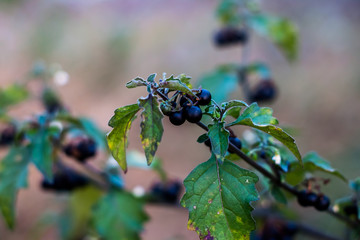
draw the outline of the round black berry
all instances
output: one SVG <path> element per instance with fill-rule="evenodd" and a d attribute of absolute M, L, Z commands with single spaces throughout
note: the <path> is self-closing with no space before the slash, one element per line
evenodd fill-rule
<path fill-rule="evenodd" d="M 181 190 L 181 183 L 177 181 L 170 181 L 172 182 L 165 183 L 159 182 L 152 185 L 150 192 L 150 200 L 153 202 L 174 204 L 178 202 L 180 196 Z"/>
<path fill-rule="evenodd" d="M 69 168 L 65 168 L 60 171 L 55 173 L 52 181 L 51 181 L 44 179 L 41 184 L 42 188 L 45 190 L 52 190 L 60 192 L 65 191 L 71 191 L 77 188 L 79 188 L 88 185 L 89 183 L 88 179 L 80 175 L 76 172 L 73 170 Z"/>
<path fill-rule="evenodd" d="M 306 207 L 307 206 L 314 206 L 317 200 L 317 195 L 314 193 L 309 191 L 303 190 L 301 191 L 300 191 L 297 197 L 298 203 L 302 206 Z"/>
<path fill-rule="evenodd" d="M 169 117 L 170 122 L 174 125 L 178 126 L 183 124 L 185 121 L 186 120 L 185 115 L 183 110 L 179 110 L 181 111 L 172 112 Z"/>
<path fill-rule="evenodd" d="M 15 139 L 16 133 L 16 128 L 15 126 L 11 124 L 4 129 L 2 131 L 0 134 L 0 146 L 10 145 Z"/>
<path fill-rule="evenodd" d="M 315 203 L 315 208 L 320 211 L 324 211 L 328 209 L 330 205 L 330 200 L 327 196 L 323 195 L 319 195 L 317 198 L 317 199 Z"/>
<path fill-rule="evenodd" d="M 187 120 L 192 123 L 196 123 L 200 121 L 202 117 L 202 112 L 200 108 L 201 107 L 195 106 L 191 106 L 186 108 L 185 109 L 185 116 L 186 120 Z"/>
<path fill-rule="evenodd" d="M 273 100 L 276 96 L 277 92 L 274 82 L 271 80 L 263 80 L 255 87 L 251 95 L 251 101 L 256 102 L 260 102 Z"/>
<path fill-rule="evenodd" d="M 82 162 L 96 155 L 97 148 L 97 144 L 96 143 L 93 139 L 85 137 L 78 137 L 73 139 L 67 144 L 63 147 L 63 150 L 66 155 L 74 158 Z"/>
<path fill-rule="evenodd" d="M 229 137 L 229 142 L 236 146 L 239 150 L 240 149 L 242 148 L 242 143 L 240 139 L 236 137 Z M 235 153 L 235 152 L 229 149 L 230 154 L 231 153 Z"/>
<path fill-rule="evenodd" d="M 211 94 L 208 90 L 204 89 L 202 89 L 200 93 L 197 94 L 197 96 L 199 99 L 198 104 L 201 105 L 208 105 L 211 101 Z"/>
<path fill-rule="evenodd" d="M 239 43 L 240 44 L 246 44 L 247 40 L 248 40 L 248 36 L 247 32 L 243 29 L 240 29 L 232 27 L 226 27 L 217 32 L 214 37 L 214 41 L 216 46 L 221 47 L 235 44 Z"/>

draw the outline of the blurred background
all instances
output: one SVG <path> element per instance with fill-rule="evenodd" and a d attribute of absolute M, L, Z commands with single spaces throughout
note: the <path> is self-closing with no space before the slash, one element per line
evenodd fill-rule
<path fill-rule="evenodd" d="M 107 132 L 111 129 L 106 124 L 117 107 L 134 103 L 139 96 L 145 96 L 144 88 L 127 90 L 124 83 L 137 76 L 146 77 L 152 73 L 175 75 L 185 73 L 193 77 L 194 83 L 204 73 L 223 63 L 240 62 L 241 47 L 220 50 L 213 47 L 212 36 L 219 26 L 213 14 L 218 1 L 162 0 L 143 1 L 131 0 L 61 0 L 44 1 L 0 0 L 0 84 L 4 86 L 24 76 L 36 61 L 59 64 L 70 76 L 70 83 L 57 89 L 64 101 L 74 114 L 86 116 L 92 119 Z M 350 179 L 360 175 L 360 147 L 359 143 L 360 101 L 360 2 L 356 0 L 344 0 L 294 1 L 274 0 L 261 2 L 264 11 L 289 18 L 298 25 L 300 33 L 300 52 L 298 60 L 290 64 L 271 43 L 255 35 L 251 35 L 250 48 L 250 59 L 266 62 L 270 67 L 279 91 L 278 99 L 270 105 L 282 125 L 297 127 L 296 137 L 301 154 L 314 150 L 327 159 Z M 188 123 L 178 127 L 172 125 L 164 118 L 165 132 L 158 153 L 171 178 L 183 180 L 195 166 L 208 159 L 209 153 L 206 147 L 196 142 L 197 137 L 203 133 L 201 129 Z M 0 220 L 0 239 L 12 240 L 25 239 L 36 239 L 36 223 L 44 213 L 54 211 L 57 205 L 61 206 L 61 199 L 50 193 L 43 193 L 39 187 L 40 175 L 33 167 L 29 189 L 20 191 L 17 206 L 17 225 L 14 231 L 8 231 Z M 197 239 L 196 233 L 187 230 L 187 210 L 169 207 L 147 207 L 152 220 L 146 224 L 143 239 Z M 317 213 L 312 209 L 301 209 L 301 221 L 317 225 L 326 231 L 341 236 L 343 230 L 337 221 L 322 213 Z M 154 174 L 130 169 L 125 178 L 128 189 L 140 185 L 147 187 L 157 178 Z M 323 190 L 333 199 L 348 193 L 347 185 L 335 179 L 329 188 Z M 139 135 L 139 120 L 135 121 L 130 132 L 130 149 L 142 150 Z M 41 112 L 41 106 L 34 105 L 20 110 L 24 115 Z M 52 229 L 44 234 L 41 239 L 56 239 L 56 230 Z M 297 209 L 299 205 L 292 203 L 290 207 Z M 238 98 L 243 97 L 239 88 Z"/>

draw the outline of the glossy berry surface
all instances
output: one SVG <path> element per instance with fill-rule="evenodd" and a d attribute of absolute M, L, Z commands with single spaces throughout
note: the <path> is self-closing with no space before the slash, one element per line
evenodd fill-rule
<path fill-rule="evenodd" d="M 202 117 L 202 112 L 200 108 L 201 107 L 195 106 L 192 106 L 185 108 L 185 116 L 186 120 L 192 123 L 196 123 L 200 121 Z"/>
<path fill-rule="evenodd" d="M 5 129 L 4 128 L 0 134 L 0 147 L 1 145 L 3 146 L 11 144 L 15 139 L 16 133 L 16 127 L 13 125 L 9 125 Z"/>
<path fill-rule="evenodd" d="M 181 111 L 172 112 L 169 117 L 170 122 L 174 125 L 178 126 L 183 124 L 186 120 L 185 115 L 183 110 L 179 110 Z"/>
<path fill-rule="evenodd" d="M 204 89 L 202 89 L 200 93 L 197 94 L 197 96 L 199 99 L 198 104 L 201 105 L 208 105 L 211 101 L 211 94 L 208 90 Z"/>
<path fill-rule="evenodd" d="M 247 32 L 243 29 L 240 29 L 231 27 L 227 27 L 220 30 L 215 34 L 214 38 L 214 42 L 216 46 L 221 47 L 237 44 L 245 44 L 248 40 L 248 36 Z"/>
<path fill-rule="evenodd" d="M 315 204 L 315 208 L 320 211 L 324 211 L 328 209 L 330 205 L 330 200 L 327 196 L 323 195 L 319 195 L 321 196 L 318 196 L 316 201 Z"/>
<path fill-rule="evenodd" d="M 64 146 L 63 150 L 67 156 L 72 157 L 82 162 L 96 155 L 97 149 L 97 145 L 96 143 L 93 139 L 85 137 L 79 137 L 73 139 L 67 144 Z"/>
<path fill-rule="evenodd" d="M 317 200 L 317 195 L 315 193 L 306 191 L 307 190 L 304 190 L 300 191 L 298 196 L 297 197 L 298 203 L 302 206 L 314 206 Z"/>
<path fill-rule="evenodd" d="M 260 102 L 273 100 L 276 96 L 277 95 L 277 91 L 274 82 L 271 80 L 263 80 L 256 86 L 252 92 L 251 97 L 251 101 L 254 102 Z"/>

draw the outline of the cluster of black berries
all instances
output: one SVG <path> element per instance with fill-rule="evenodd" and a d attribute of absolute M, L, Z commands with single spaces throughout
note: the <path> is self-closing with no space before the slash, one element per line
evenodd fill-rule
<path fill-rule="evenodd" d="M 158 182 L 154 184 L 151 188 L 149 195 L 150 197 L 150 201 L 154 203 L 162 203 L 175 204 L 179 202 L 181 192 L 182 188 L 182 184 L 178 181 L 170 181 L 165 183 L 161 182 Z"/>
<path fill-rule="evenodd" d="M 230 136 L 229 138 L 229 142 L 233 144 L 234 145 L 239 149 L 243 148 L 242 147 L 242 143 L 240 139 L 234 136 Z M 210 139 L 208 139 L 203 143 L 211 149 L 211 143 Z M 229 153 L 235 153 L 234 151 L 229 148 L 229 150 L 228 148 Z"/>
<path fill-rule="evenodd" d="M 42 188 L 45 190 L 61 192 L 65 192 L 74 190 L 75 189 L 83 187 L 89 184 L 89 180 L 71 169 L 66 167 L 60 167 L 54 174 L 52 181 L 44 179 L 41 183 Z"/>
<path fill-rule="evenodd" d="M 242 44 L 243 45 L 247 43 L 248 39 L 248 34 L 246 30 L 244 29 L 240 29 L 233 27 L 227 27 L 220 29 L 214 36 L 214 42 L 216 46 L 221 47 L 238 44 Z"/>
<path fill-rule="evenodd" d="M 298 227 L 295 223 L 289 222 L 285 222 L 281 220 L 273 219 L 268 219 L 265 223 L 262 230 L 260 234 L 256 236 L 252 236 L 251 239 L 254 240 L 289 240 L 293 239 L 295 235 L 298 231 Z"/>
<path fill-rule="evenodd" d="M 211 101 L 211 94 L 208 90 L 202 89 L 197 95 L 196 93 L 196 98 L 188 95 L 182 96 L 180 100 L 181 109 L 180 110 L 170 111 L 169 112 L 163 111 L 164 115 L 170 116 L 169 117 L 169 119 L 172 124 L 178 126 L 183 124 L 186 120 L 192 123 L 196 123 L 200 121 L 202 117 L 202 111 L 200 107 L 198 106 L 204 105 L 208 105 Z M 176 103 L 172 101 L 171 106 L 176 109 Z"/>
<path fill-rule="evenodd" d="M 7 126 L 1 131 L 0 136 L 0 146 L 5 146 L 9 145 L 15 140 L 16 132 L 17 131 L 15 125 L 11 124 L 10 124 Z"/>
<path fill-rule="evenodd" d="M 264 102 L 273 100 L 276 96 L 277 94 L 277 90 L 274 81 L 269 79 L 264 79 L 259 82 L 252 91 L 250 97 L 250 101 L 255 102 Z"/>
<path fill-rule="evenodd" d="M 80 162 L 84 162 L 90 158 L 96 155 L 97 150 L 97 146 L 96 142 L 92 139 L 87 137 L 78 137 L 71 139 L 63 148 L 63 150 L 67 156 L 71 157 L 79 161 Z"/>
<path fill-rule="evenodd" d="M 303 191 L 300 191 L 297 197 L 298 202 L 300 205 L 305 207 L 310 206 L 314 206 L 317 210 L 321 211 L 325 211 L 329 208 L 330 204 L 330 200 L 327 196 L 322 194 L 318 194 L 318 195 L 313 192 L 305 190 L 301 190 Z"/>

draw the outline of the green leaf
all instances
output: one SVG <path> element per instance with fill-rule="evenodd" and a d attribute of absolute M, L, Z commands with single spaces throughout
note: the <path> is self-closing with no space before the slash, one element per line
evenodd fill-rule
<path fill-rule="evenodd" d="M 126 83 L 126 87 L 129 88 L 135 88 L 141 86 L 147 86 L 147 82 L 143 79 L 139 77 L 136 78 Z"/>
<path fill-rule="evenodd" d="M 238 100 L 230 100 L 232 101 L 222 103 L 221 107 L 225 112 L 222 119 L 225 119 L 227 116 L 228 115 L 235 117 L 233 118 L 238 118 L 243 107 L 248 107 L 248 106 L 245 102 Z"/>
<path fill-rule="evenodd" d="M 212 99 L 213 99 L 217 102 L 222 102 L 228 99 L 231 93 L 238 89 L 238 84 L 237 67 L 234 65 L 223 65 L 212 71 L 208 73 L 201 77 L 198 83 L 201 87 L 210 91 L 212 95 Z"/>
<path fill-rule="evenodd" d="M 152 83 L 153 81 L 154 83 L 157 74 L 156 73 L 152 73 L 154 74 L 149 75 L 147 79 L 147 81 Z"/>
<path fill-rule="evenodd" d="M 349 185 L 351 189 L 353 189 L 355 192 L 360 194 L 360 177 L 359 177 L 354 180 L 350 181 Z"/>
<path fill-rule="evenodd" d="M 276 201 L 285 205 L 287 204 L 287 199 L 285 195 L 279 187 L 274 184 L 271 184 L 271 188 L 270 190 L 272 195 Z"/>
<path fill-rule="evenodd" d="M 298 54 L 298 30 L 296 26 L 290 21 L 286 19 L 270 16 L 260 14 L 255 15 L 251 15 L 249 21 L 252 28 L 260 34 L 270 39 L 283 53 L 287 59 L 291 61 L 296 59 Z"/>
<path fill-rule="evenodd" d="M 186 75 L 187 74 L 181 74 L 175 78 L 178 79 L 188 87 L 191 89 L 192 87 L 191 82 L 190 84 L 191 77 Z"/>
<path fill-rule="evenodd" d="M 16 196 L 19 189 L 27 187 L 28 166 L 29 160 L 29 156 L 28 149 L 21 147 L 12 147 L 8 153 L 5 157 L 0 163 L 0 209 L 8 226 L 11 228 L 13 228 L 15 224 L 15 212 Z"/>
<path fill-rule="evenodd" d="M 122 107 L 115 110 L 115 115 L 111 118 L 109 122 L 109 126 L 113 127 L 113 129 L 107 136 L 108 145 L 111 152 L 114 158 L 125 172 L 127 170 L 126 155 L 126 149 L 128 144 L 128 140 L 127 138 L 129 130 L 137 112 L 140 110 L 138 104 L 133 104 L 126 106 Z"/>
<path fill-rule="evenodd" d="M 70 197 L 68 207 L 62 219 L 61 226 L 61 231 L 62 239 L 78 239 L 82 237 L 86 232 L 92 218 L 92 214 L 93 208 L 102 196 L 102 191 L 94 186 L 86 186 L 88 187 L 81 188 L 73 192 Z"/>
<path fill-rule="evenodd" d="M 192 96 L 196 96 L 187 85 L 187 84 L 182 82 L 178 79 L 171 76 L 171 77 L 165 80 L 160 82 L 159 85 L 162 88 L 167 88 L 172 91 L 180 91 L 184 93 L 188 94 Z"/>
<path fill-rule="evenodd" d="M 260 108 L 256 103 L 252 103 L 249 107 L 245 109 L 243 113 L 240 115 L 238 119 L 227 125 L 229 126 L 240 125 L 244 125 L 252 127 L 262 131 L 272 136 L 278 140 L 288 148 L 301 163 L 302 161 L 301 156 L 294 139 L 292 137 L 279 127 L 272 125 L 278 123 L 277 119 L 272 116 L 273 112 L 271 108 L 264 108 L 266 107 Z"/>
<path fill-rule="evenodd" d="M 143 98 L 139 99 L 139 107 L 143 109 L 141 115 L 142 119 L 141 124 L 141 135 L 140 133 L 141 140 L 145 153 L 148 165 L 152 162 L 159 144 L 161 140 L 163 132 L 162 120 L 163 116 L 159 108 L 159 104 L 156 98 L 150 93 L 147 98 Z"/>
<path fill-rule="evenodd" d="M 181 205 L 189 210 L 189 215 L 188 228 L 197 232 L 201 239 L 225 239 L 229 240 L 242 239 L 249 239 L 250 232 L 255 229 L 255 223 L 251 215 L 252 208 L 249 202 L 258 200 L 258 194 L 255 187 L 255 183 L 259 180 L 256 174 L 241 168 L 227 160 L 225 160 L 223 164 L 219 164 L 214 155 L 208 161 L 197 166 L 188 176 L 184 181 L 186 192 L 181 201 Z"/>
<path fill-rule="evenodd" d="M 32 132 L 28 132 L 28 136 L 30 140 L 30 159 L 39 170 L 44 176 L 47 180 L 52 180 L 53 176 L 53 164 L 56 156 L 53 153 L 53 147 L 52 140 L 53 132 L 48 128 L 44 125 L 46 120 L 44 116 L 40 116 L 41 127 L 36 131 Z"/>
<path fill-rule="evenodd" d="M 222 163 L 224 161 L 229 145 L 229 135 L 230 135 L 228 130 L 226 130 L 224 126 L 226 124 L 223 122 L 215 122 L 214 124 L 207 126 L 209 127 L 208 136 L 210 138 L 211 146 L 212 153 L 213 153 L 218 161 Z"/>
<path fill-rule="evenodd" d="M 347 182 L 347 180 L 340 172 L 335 169 L 331 167 L 330 163 L 320 156 L 315 152 L 308 152 L 303 158 L 303 166 L 296 162 L 291 163 L 290 169 L 291 171 L 290 172 L 286 174 L 286 178 L 287 182 L 293 185 L 295 185 L 301 182 L 306 173 L 312 173 L 316 171 L 318 171 L 326 173 L 337 177 L 346 182 Z"/>
<path fill-rule="evenodd" d="M 242 1 L 234 0 L 221 0 L 216 10 L 216 14 L 220 21 L 224 24 L 234 25 L 242 22 L 242 16 L 239 12 L 239 8 L 242 3 L 240 2 Z"/>
<path fill-rule="evenodd" d="M 106 142 L 105 133 L 97 127 L 97 125 L 91 120 L 87 118 L 81 117 L 79 120 L 81 124 L 81 129 L 83 129 L 86 134 L 93 139 L 94 139 L 100 148 L 105 148 L 106 144 Z"/>
<path fill-rule="evenodd" d="M 17 84 L 13 84 L 6 88 L 2 89 L 0 87 L 0 109 L 3 109 L 8 107 L 19 103 L 27 98 L 29 94 L 27 90 L 24 86 Z"/>
<path fill-rule="evenodd" d="M 204 134 L 200 135 L 197 140 L 198 143 L 203 143 L 210 138 L 208 136 L 205 132 Z"/>
<path fill-rule="evenodd" d="M 108 240 L 128 239 L 135 240 L 140 239 L 139 233 L 143 230 L 143 224 L 149 219 L 143 209 L 144 203 L 127 192 L 119 191 L 112 191 L 100 200 L 98 205 L 94 212 L 94 224 L 96 229 L 101 237 Z"/>

